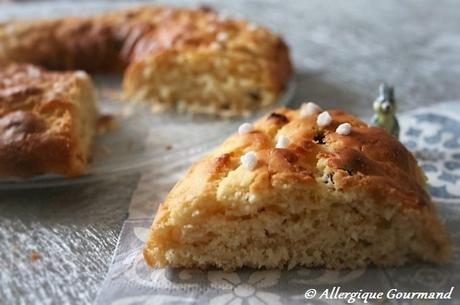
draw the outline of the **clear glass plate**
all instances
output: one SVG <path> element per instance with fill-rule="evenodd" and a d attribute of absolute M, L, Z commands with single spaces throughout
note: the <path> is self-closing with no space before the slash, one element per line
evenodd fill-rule
<path fill-rule="evenodd" d="M 114 116 L 117 127 L 105 134 L 96 136 L 95 142 L 93 146 L 93 156 L 86 175 L 75 177 L 69 177 L 47 174 L 25 179 L 17 178 L 0 178 L 0 189 L 17 189 L 38 188 L 89 182 L 147 170 L 156 165 L 162 165 L 166 162 L 181 160 L 190 160 L 190 155 L 201 155 L 236 130 L 237 126 L 244 121 L 251 120 L 265 113 L 271 108 L 288 104 L 292 97 L 295 90 L 295 79 L 291 81 L 287 89 L 275 105 L 244 118 L 220 119 L 216 117 L 201 115 L 180 114 L 173 111 L 162 113 L 151 113 L 149 106 L 121 101 L 118 97 L 121 92 L 120 85 L 121 81 L 119 77 L 97 76 L 95 80 L 98 93 L 99 108 L 103 114 L 110 114 Z"/>

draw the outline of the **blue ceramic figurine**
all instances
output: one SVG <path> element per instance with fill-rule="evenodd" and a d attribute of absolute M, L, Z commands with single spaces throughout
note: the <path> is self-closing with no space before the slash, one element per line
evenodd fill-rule
<path fill-rule="evenodd" d="M 391 134 L 397 138 L 399 137 L 399 132 L 400 128 L 396 116 L 396 101 L 394 97 L 394 88 L 385 84 L 381 84 L 379 88 L 379 95 L 373 103 L 373 109 L 375 113 L 372 119 L 372 125 L 384 128 Z"/>

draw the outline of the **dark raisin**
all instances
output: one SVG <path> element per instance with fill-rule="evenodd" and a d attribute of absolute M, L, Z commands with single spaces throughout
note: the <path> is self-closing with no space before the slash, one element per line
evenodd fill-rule
<path fill-rule="evenodd" d="M 200 4 L 198 7 L 198 9 L 204 12 L 208 13 L 216 11 L 209 5 L 207 4 Z"/>
<path fill-rule="evenodd" d="M 247 93 L 249 97 L 255 101 L 259 101 L 261 98 L 260 93 L 257 91 L 250 91 Z"/>
<path fill-rule="evenodd" d="M 315 143 L 320 144 L 326 144 L 325 140 L 325 136 L 324 133 L 320 132 L 316 134 L 313 139 Z"/>
<path fill-rule="evenodd" d="M 330 183 L 335 184 L 334 179 L 333 180 L 334 173 L 332 172 L 327 174 L 326 180 L 324 180 L 325 185 L 326 184 Z"/>
<path fill-rule="evenodd" d="M 334 179 L 333 177 L 334 173 L 329 173 L 328 177 L 330 182 L 333 184 L 335 184 Z"/>
<path fill-rule="evenodd" d="M 276 120 L 281 122 L 282 123 L 288 123 L 289 121 L 287 117 L 285 115 L 274 112 L 268 116 L 268 119 Z"/>
<path fill-rule="evenodd" d="M 346 171 L 349 176 L 353 176 L 354 174 L 353 170 L 350 166 L 346 166 L 343 168 L 340 169 Z"/>

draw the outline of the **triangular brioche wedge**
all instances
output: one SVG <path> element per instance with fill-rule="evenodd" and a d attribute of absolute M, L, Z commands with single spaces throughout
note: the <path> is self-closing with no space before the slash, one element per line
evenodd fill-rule
<path fill-rule="evenodd" d="M 231 270 L 245 266 L 257 268 L 291 268 L 295 266 L 323 266 L 335 269 L 363 267 L 367 265 L 394 266 L 417 260 L 440 263 L 448 259 L 451 252 L 451 244 L 445 229 L 438 219 L 435 207 L 426 190 L 425 176 L 412 155 L 399 141 L 380 128 L 367 126 L 364 122 L 340 110 L 322 111 L 310 102 L 297 111 L 284 108 L 278 109 L 252 124 L 245 124 L 219 147 L 191 167 L 185 176 L 175 186 L 157 212 L 144 253 L 145 258 L 150 266 L 197 267 L 201 268 L 214 267 Z"/>

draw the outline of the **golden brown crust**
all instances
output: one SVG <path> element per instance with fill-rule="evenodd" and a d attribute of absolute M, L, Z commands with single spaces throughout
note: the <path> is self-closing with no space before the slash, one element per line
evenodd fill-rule
<path fill-rule="evenodd" d="M 145 75 L 159 65 L 167 65 L 178 70 L 179 75 L 184 73 L 205 75 L 219 69 L 243 82 L 231 85 L 239 95 L 233 95 L 224 91 L 207 97 L 210 103 L 224 93 L 229 101 L 221 101 L 213 106 L 220 111 L 225 110 L 226 104 L 249 95 L 254 99 L 253 105 L 239 106 L 228 112 L 240 113 L 273 103 L 285 88 L 292 74 L 292 70 L 287 47 L 282 39 L 265 28 L 253 25 L 243 20 L 225 18 L 208 8 L 190 9 L 161 6 L 147 6 L 139 8 L 112 12 L 101 16 L 82 18 L 77 17 L 27 22 L 8 22 L 0 25 L 0 63 L 22 62 L 40 65 L 53 69 L 83 69 L 90 72 L 116 72 L 127 68 L 124 80 L 124 89 L 127 96 L 134 99 L 153 99 L 161 110 L 188 99 L 189 108 L 204 112 L 207 105 L 189 105 L 205 98 L 193 96 L 184 96 L 174 92 L 164 98 L 158 91 L 158 87 L 167 87 L 164 83 L 155 85 L 152 80 L 146 79 Z M 222 82 L 220 75 L 214 75 L 215 79 L 208 86 Z M 196 71 L 195 65 L 211 65 L 201 71 Z M 175 82 L 193 81 L 185 76 Z M 190 70 L 180 71 L 181 65 Z M 228 61 L 229 68 L 221 67 Z M 180 92 L 188 90 L 176 89 Z M 193 87 L 200 86 L 194 83 Z"/>
<path fill-rule="evenodd" d="M 181 180 L 190 183 L 201 181 L 206 184 L 225 176 L 239 165 L 239 158 L 245 151 L 252 150 L 256 152 L 258 157 L 257 167 L 254 171 L 256 178 L 251 187 L 259 190 L 268 189 L 274 184 L 280 184 L 284 181 L 296 180 L 302 183 L 321 183 L 324 174 L 330 175 L 336 189 L 366 191 L 377 198 L 387 197 L 389 193 L 403 202 L 409 208 L 423 208 L 431 202 L 424 186 L 424 181 L 413 155 L 395 138 L 388 135 L 383 129 L 369 126 L 355 117 L 340 110 L 329 111 L 333 119 L 332 124 L 320 129 L 316 124 L 316 115 L 300 119 L 298 112 L 287 108 L 279 108 L 255 123 L 256 130 L 244 135 L 237 134 L 229 138 L 225 143 L 199 163 L 195 164 L 188 177 Z M 170 201 L 181 201 L 180 196 L 188 196 L 199 195 L 203 190 L 204 185 L 181 185 L 185 182 L 180 182 L 166 199 L 165 206 Z M 291 145 L 286 149 L 274 148 L 276 134 L 281 133 L 291 139 Z M 352 135 L 345 136 L 335 133 L 337 126 L 347 122 L 352 125 Z M 325 144 L 318 143 L 317 138 L 320 134 Z M 232 159 L 232 164 L 223 162 Z M 322 163 L 327 169 L 319 168 Z M 178 190 L 187 186 L 187 190 Z"/>
<path fill-rule="evenodd" d="M 406 232 L 398 227 L 412 226 L 411 240 L 399 242 L 405 247 L 392 256 L 384 252 L 381 257 L 375 256 L 378 248 L 369 254 L 368 261 L 348 261 L 341 257 L 337 261 L 317 259 L 317 263 L 310 263 L 311 255 L 302 260 L 297 260 L 294 254 L 288 264 L 325 265 L 334 268 L 362 266 L 370 262 L 380 265 L 402 264 L 409 257 L 438 262 L 446 262 L 451 252 L 451 245 L 445 231 L 437 218 L 435 206 L 425 188 L 425 178 L 414 157 L 399 141 L 380 128 L 369 126 L 355 117 L 340 110 L 331 110 L 332 123 L 324 127 L 317 126 L 317 114 L 301 117 L 299 111 L 279 108 L 254 123 L 254 129 L 247 133 L 233 135 L 211 153 L 193 165 L 182 179 L 176 184 L 160 207 L 152 225 L 150 238 L 144 252 L 145 260 L 152 265 L 163 266 L 168 265 L 194 267 L 219 266 L 231 269 L 242 265 L 259 266 L 282 266 L 287 263 L 285 257 L 278 261 L 260 260 L 247 260 L 243 257 L 225 256 L 210 258 L 204 254 L 193 256 L 201 248 L 215 246 L 216 242 L 197 241 L 198 248 L 194 248 L 186 232 L 188 225 L 199 228 L 195 234 L 199 236 L 220 235 L 215 231 L 204 233 L 211 222 L 223 230 L 230 228 L 232 219 L 248 227 L 262 217 L 261 211 L 276 211 L 281 214 L 291 202 L 293 211 L 315 209 L 311 206 L 334 202 L 343 210 L 351 209 L 360 215 L 375 213 L 372 219 L 364 219 L 364 225 L 375 221 L 383 234 L 388 227 L 389 219 L 392 219 L 395 232 L 388 235 L 402 240 Z M 254 151 L 258 159 L 255 167 L 249 171 L 241 164 L 240 157 L 249 151 Z M 336 132 L 336 128 L 344 122 L 352 125 L 351 134 L 343 135 Z M 280 134 L 287 137 L 290 143 L 284 148 L 274 148 Z M 197 218 L 192 217 L 193 211 L 199 211 L 201 216 Z M 289 247 L 301 248 L 301 243 L 296 242 Z M 297 226 L 298 218 L 294 218 L 293 225 Z M 356 246 L 353 252 L 357 253 L 360 246 Z M 253 243 L 249 243 L 243 247 L 250 248 Z M 270 237 L 262 240 L 269 244 Z M 306 252 L 299 252 L 295 255 L 305 255 Z M 382 242 L 375 242 L 376 248 Z M 299 214 L 300 222 L 304 214 Z M 344 228 L 357 225 L 353 223 Z"/>
<path fill-rule="evenodd" d="M 94 128 L 96 113 L 94 97 L 91 82 L 87 76 L 76 73 L 57 73 L 49 72 L 32 65 L 9 65 L 0 68 L 0 176 L 30 176 L 41 173 L 50 172 L 71 176 L 83 174 L 85 170 L 89 152 L 89 144 Z"/>
<path fill-rule="evenodd" d="M 122 41 L 114 32 L 114 28 L 110 23 L 102 22 L 89 18 L 83 18 L 69 17 L 71 18 L 30 21 L 13 21 L 0 24 L 0 64 L 5 64 L 13 62 L 34 64 L 55 70 L 69 70 L 82 69 L 89 72 L 111 72 L 121 70 L 122 61 L 118 58 Z"/>

